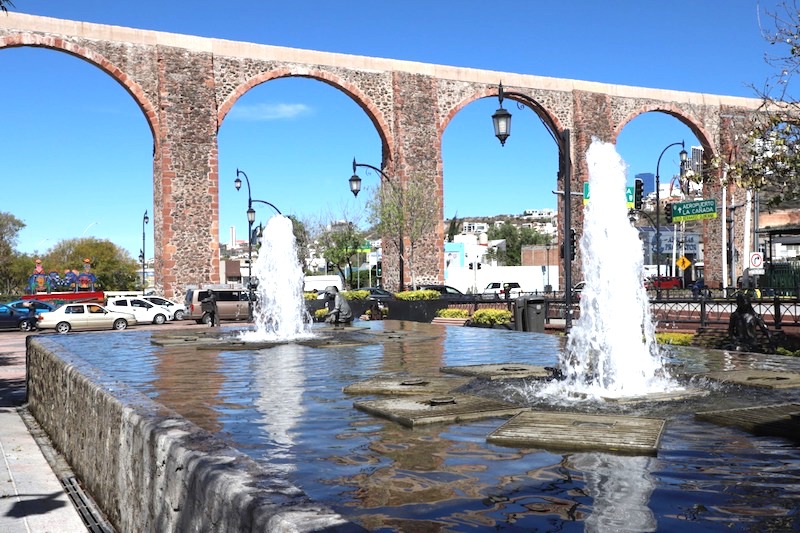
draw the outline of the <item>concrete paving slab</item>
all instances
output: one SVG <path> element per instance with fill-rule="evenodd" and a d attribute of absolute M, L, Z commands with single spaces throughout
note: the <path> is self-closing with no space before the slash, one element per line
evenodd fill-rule
<path fill-rule="evenodd" d="M 488 442 L 509 447 L 539 447 L 551 450 L 604 451 L 627 454 L 655 455 L 666 421 L 659 418 L 648 418 L 619 415 L 603 415 L 563 412 L 523 411 L 486 437 Z"/>
<path fill-rule="evenodd" d="M 470 382 L 472 378 L 463 378 L 448 376 L 437 376 L 423 377 L 407 376 L 403 377 L 389 376 L 379 376 L 348 385 L 342 389 L 344 393 L 358 395 L 441 395 L 449 392 Z"/>
<path fill-rule="evenodd" d="M 500 363 L 496 364 L 489 364 L 442 367 L 440 371 L 444 373 L 480 377 L 492 380 L 522 378 L 531 378 L 544 379 L 553 377 L 553 372 L 545 367 L 525 364 L 513 363 Z"/>
<path fill-rule="evenodd" d="M 389 419 L 408 427 L 439 423 L 453 423 L 497 417 L 510 417 L 526 409 L 504 402 L 472 395 L 453 394 L 445 396 L 435 396 L 427 395 L 354 402 L 354 407 L 371 414 Z"/>
<path fill-rule="evenodd" d="M 729 383 L 732 383 L 754 387 L 777 389 L 791 388 L 800 387 L 800 374 L 791 372 L 748 369 L 746 370 L 720 371 L 703 374 L 703 376 L 713 380 Z"/>
<path fill-rule="evenodd" d="M 720 425 L 737 427 L 755 435 L 785 437 L 800 443 L 800 404 L 794 403 L 783 403 L 770 405 L 722 410 L 699 412 L 695 414 L 695 418 Z"/>

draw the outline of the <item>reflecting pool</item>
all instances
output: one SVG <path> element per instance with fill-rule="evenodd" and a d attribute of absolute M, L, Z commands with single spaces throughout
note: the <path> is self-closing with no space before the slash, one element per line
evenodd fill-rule
<path fill-rule="evenodd" d="M 688 376 L 707 371 L 751 368 L 800 371 L 800 360 L 775 356 L 688 349 L 666 349 L 667 364 L 683 375 L 686 387 L 707 387 L 710 395 L 700 399 L 616 408 L 627 413 L 664 417 L 668 421 L 656 457 L 509 448 L 487 444 L 486 436 L 506 422 L 502 419 L 408 428 L 354 409 L 353 401 L 370 398 L 345 395 L 342 387 L 378 375 L 436 375 L 440 367 L 507 362 L 554 366 L 563 348 L 563 338 L 554 335 L 390 321 L 357 322 L 364 337 L 377 342 L 340 342 L 318 347 L 292 342 L 259 349 L 158 345 L 150 343 L 161 331 L 101 332 L 47 337 L 86 359 L 112 379 L 124 383 L 176 411 L 261 463 L 268 472 L 285 478 L 347 518 L 373 531 L 663 531 L 800 530 L 800 446 L 782 438 L 753 436 L 736 429 L 694 420 L 693 412 L 718 408 L 800 401 L 800 390 L 777 391 L 715 385 Z M 516 381 L 502 384 L 471 384 L 466 391 L 519 401 L 527 384 Z M 233 339 L 239 330 L 222 330 Z"/>

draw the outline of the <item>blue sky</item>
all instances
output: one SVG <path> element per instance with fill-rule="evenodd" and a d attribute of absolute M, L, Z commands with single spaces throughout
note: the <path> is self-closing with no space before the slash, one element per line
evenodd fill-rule
<path fill-rule="evenodd" d="M 14 12 L 281 46 L 607 83 L 749 97 L 775 72 L 765 61 L 765 53 L 774 53 L 760 33 L 758 13 L 779 7 L 778 0 L 674 0 L 668 3 L 636 0 L 511 1 L 496 5 L 477 0 L 368 0 L 225 1 L 185 0 L 120 2 L 104 0 L 14 0 Z M 29 253 L 45 251 L 62 239 L 89 236 L 111 240 L 137 257 L 142 244 L 142 215 L 147 209 L 152 220 L 145 228 L 147 256 L 153 256 L 152 137 L 142 114 L 122 87 L 96 67 L 62 53 L 41 49 L 0 49 L 0 70 L 5 74 L 0 89 L 4 130 L 0 211 L 11 212 L 28 225 L 19 234 L 17 250 Z M 227 243 L 231 225 L 243 239 L 246 227 L 246 191 L 233 188 L 237 167 L 249 175 L 253 198 L 266 200 L 308 222 L 353 216 L 365 206 L 364 192 L 355 200 L 348 190 L 352 159 L 377 166 L 381 157 L 379 138 L 366 116 L 351 100 L 327 85 L 307 79 L 283 79 L 258 86 L 238 101 L 219 131 L 220 240 Z M 453 119 L 443 139 L 445 215 L 462 217 L 521 213 L 524 209 L 555 208 L 556 146 L 532 111 L 510 108 L 515 117 L 511 137 L 503 148 L 493 136 L 490 116 L 498 106 L 494 97 L 470 104 Z M 652 113 L 634 119 L 619 136 L 617 148 L 633 174 L 655 171 L 657 158 L 666 145 L 684 139 L 688 147 L 698 142 L 690 130 L 668 115 Z M 661 179 L 676 172 L 679 149 L 673 149 L 661 160 Z M 360 171 L 366 187 L 377 184 L 377 176 Z M 272 213 L 257 204 L 260 221 Z"/>

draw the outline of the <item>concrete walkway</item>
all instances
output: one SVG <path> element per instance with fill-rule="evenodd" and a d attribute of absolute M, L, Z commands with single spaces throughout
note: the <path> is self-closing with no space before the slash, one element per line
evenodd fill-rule
<path fill-rule="evenodd" d="M 6 533 L 29 532 L 86 532 L 87 527 L 24 421 L 25 379 L 25 340 L 28 334 L 20 332 L 0 332 L 0 452 L 2 459 L 0 466 L 0 530 Z"/>

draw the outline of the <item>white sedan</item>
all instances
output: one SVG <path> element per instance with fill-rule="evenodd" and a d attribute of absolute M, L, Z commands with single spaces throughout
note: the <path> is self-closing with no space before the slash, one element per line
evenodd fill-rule
<path fill-rule="evenodd" d="M 41 330 L 48 329 L 53 329 L 60 333 L 67 333 L 73 330 L 106 329 L 124 330 L 130 325 L 137 325 L 137 318 L 132 314 L 110 310 L 98 304 L 92 303 L 69 303 L 63 305 L 51 312 L 43 313 L 38 317 L 37 328 Z"/>
<path fill-rule="evenodd" d="M 166 308 L 173 313 L 173 318 L 175 321 L 179 321 L 183 320 L 186 314 L 186 308 L 184 304 L 181 304 L 165 298 L 157 296 L 144 296 L 143 299 L 152 303 Z"/>
<path fill-rule="evenodd" d="M 135 315 L 139 323 L 151 323 L 160 325 L 173 318 L 172 312 L 168 309 L 140 298 L 115 298 L 107 300 L 107 308 L 111 310 L 128 313 Z"/>

